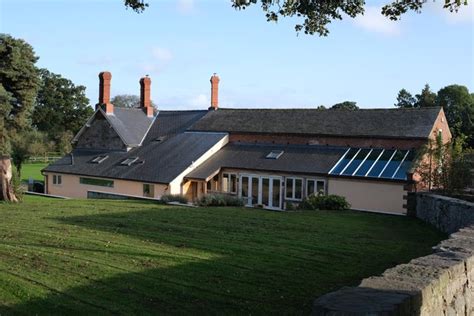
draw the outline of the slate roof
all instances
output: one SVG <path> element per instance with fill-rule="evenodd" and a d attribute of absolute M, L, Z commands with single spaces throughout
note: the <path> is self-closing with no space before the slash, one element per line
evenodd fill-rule
<path fill-rule="evenodd" d="M 402 138 L 427 138 L 432 128 L 441 108 L 437 107 L 414 109 L 362 109 L 353 111 L 347 110 L 288 109 L 219 109 L 215 111 L 211 111 L 189 129 L 189 130 L 222 132 L 299 134 L 307 135 L 365 137 Z"/>
<path fill-rule="evenodd" d="M 327 175 L 330 170 L 342 156 L 348 148 L 316 145 L 276 145 L 254 144 L 229 143 L 205 162 L 186 176 L 189 179 L 206 179 L 221 168 L 232 168 L 248 170 L 255 170 L 283 172 Z M 272 150 L 282 150 L 285 152 L 277 159 L 267 159 L 266 157 Z"/>
<path fill-rule="evenodd" d="M 172 136 L 162 141 L 151 141 L 146 145 L 133 149 L 128 152 L 116 151 L 111 152 L 92 150 L 85 150 L 77 149 L 72 152 L 73 159 L 71 159 L 71 155 L 67 155 L 54 163 L 48 166 L 43 170 L 47 172 L 55 172 L 106 178 L 134 180 L 143 182 L 160 183 L 168 184 L 191 165 L 213 146 L 225 137 L 228 134 L 220 133 L 211 133 L 187 132 Z M 89 161 L 100 155 L 108 155 L 109 157 L 100 164 L 92 163 Z M 128 158 L 133 158 L 138 157 L 138 161 L 130 166 L 121 165 L 121 162 Z"/>
<path fill-rule="evenodd" d="M 114 115 L 105 115 L 116 131 L 127 145 L 131 147 L 139 146 L 153 123 L 154 117 L 147 117 L 146 113 L 140 108 L 126 108 L 114 107 Z"/>
<path fill-rule="evenodd" d="M 159 137 L 164 137 L 178 134 L 184 132 L 191 126 L 205 115 L 207 114 L 208 110 L 196 110 L 194 111 L 159 111 L 154 123 L 150 129 L 145 139 L 145 143 L 146 143 Z"/>

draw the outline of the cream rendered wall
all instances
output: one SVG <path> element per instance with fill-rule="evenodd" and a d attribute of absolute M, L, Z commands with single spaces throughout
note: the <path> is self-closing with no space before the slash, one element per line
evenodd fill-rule
<path fill-rule="evenodd" d="M 405 184 L 399 183 L 393 183 L 377 181 L 371 181 L 328 178 L 328 194 L 334 194 L 344 196 L 354 209 L 388 212 L 389 213 L 406 214 L 406 211 L 403 205 L 406 201 L 402 198 L 406 193 L 403 188 Z"/>
<path fill-rule="evenodd" d="M 76 175 L 72 175 L 55 173 L 46 173 L 48 186 L 48 194 L 56 195 L 75 198 L 87 198 L 87 191 L 97 191 L 114 193 L 143 197 L 143 184 L 146 182 L 141 182 L 121 180 L 114 179 L 114 188 L 99 186 L 81 184 L 79 181 L 80 176 Z M 167 190 L 168 186 L 163 184 L 154 184 L 155 199 L 160 198 Z M 52 179 L 53 174 L 61 175 L 62 179 L 62 185 L 54 185 Z M 96 177 L 87 177 L 91 179 Z"/>

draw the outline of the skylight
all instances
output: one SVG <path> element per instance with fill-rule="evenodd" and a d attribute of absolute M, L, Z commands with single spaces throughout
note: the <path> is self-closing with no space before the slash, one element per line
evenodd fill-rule
<path fill-rule="evenodd" d="M 99 156 L 98 156 L 91 160 L 90 162 L 93 163 L 99 164 L 106 160 L 109 156 L 107 155 L 101 155 Z"/>
<path fill-rule="evenodd" d="M 282 150 L 273 150 L 268 154 L 267 154 L 266 158 L 269 159 L 277 159 L 285 152 Z"/>
<path fill-rule="evenodd" d="M 128 158 L 121 162 L 121 166 L 122 165 L 130 166 L 131 165 L 138 160 L 138 157 L 134 157 L 132 158 Z"/>
<path fill-rule="evenodd" d="M 406 180 L 409 169 L 415 157 L 414 151 L 410 150 L 380 149 L 356 148 L 349 148 L 340 159 L 333 167 L 328 174 L 334 175 L 355 176 L 388 179 Z"/>

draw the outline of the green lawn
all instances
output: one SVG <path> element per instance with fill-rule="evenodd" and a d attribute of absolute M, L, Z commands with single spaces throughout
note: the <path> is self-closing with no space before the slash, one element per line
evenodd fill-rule
<path fill-rule="evenodd" d="M 309 314 L 314 297 L 346 285 L 357 285 L 362 278 L 380 273 L 387 268 L 431 252 L 431 246 L 446 237 L 419 221 L 409 218 L 348 211 L 340 212 L 273 212 L 255 209 L 233 208 L 189 208 L 173 207 L 141 202 L 78 200 L 57 200 L 27 196 L 23 204 L 0 204 L 0 315 L 17 314 L 296 314 Z"/>
<path fill-rule="evenodd" d="M 41 163 L 36 163 L 32 164 L 23 164 L 21 170 L 21 180 L 24 181 L 28 181 L 30 177 L 34 179 L 35 180 L 44 180 L 44 178 L 41 174 L 41 170 L 47 166 L 47 164 Z"/>

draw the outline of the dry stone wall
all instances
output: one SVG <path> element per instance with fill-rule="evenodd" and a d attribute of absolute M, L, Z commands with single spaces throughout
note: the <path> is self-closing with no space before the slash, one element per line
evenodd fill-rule
<path fill-rule="evenodd" d="M 416 203 L 411 203 L 414 208 L 411 212 L 421 219 L 434 225 L 444 232 L 452 233 L 449 239 L 443 241 L 434 248 L 434 254 L 414 259 L 409 262 L 387 270 L 380 276 L 371 277 L 363 280 L 358 287 L 347 287 L 320 297 L 314 302 L 312 315 L 346 315 L 424 315 L 428 316 L 447 315 L 474 315 L 474 217 L 473 203 L 464 202 L 454 199 L 425 194 L 416 197 Z"/>

